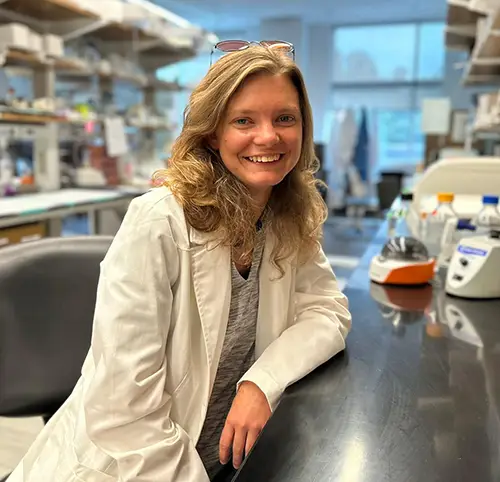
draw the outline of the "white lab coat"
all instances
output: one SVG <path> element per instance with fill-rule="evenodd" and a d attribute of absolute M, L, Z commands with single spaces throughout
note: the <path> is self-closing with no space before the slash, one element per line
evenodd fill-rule
<path fill-rule="evenodd" d="M 70 397 L 46 426 L 10 478 L 9 482 L 207 482 L 208 478 L 195 447 L 202 428 L 224 340 L 229 311 L 231 286 L 230 251 L 224 247 L 213 247 L 210 237 L 188 226 L 182 209 L 167 188 L 157 188 L 132 202 L 120 229 L 101 266 L 91 348 L 83 366 L 82 375 Z M 274 410 L 285 389 L 344 348 L 351 321 L 345 296 L 338 290 L 335 278 L 323 252 L 306 265 L 290 264 L 280 279 L 269 261 L 271 241 L 268 237 L 260 271 L 260 297 L 255 350 L 257 360 L 242 379 L 259 385 Z"/>

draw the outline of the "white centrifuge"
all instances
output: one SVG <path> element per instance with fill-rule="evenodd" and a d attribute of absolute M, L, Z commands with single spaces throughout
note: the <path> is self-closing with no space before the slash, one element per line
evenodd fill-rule
<path fill-rule="evenodd" d="M 458 245 L 451 260 L 447 275 L 445 290 L 448 294 L 465 298 L 480 299 L 500 298 L 500 230 L 492 230 L 489 236 L 481 236 L 464 239 Z"/>

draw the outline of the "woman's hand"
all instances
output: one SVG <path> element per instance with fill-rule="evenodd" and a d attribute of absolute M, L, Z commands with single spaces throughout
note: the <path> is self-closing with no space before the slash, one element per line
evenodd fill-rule
<path fill-rule="evenodd" d="M 223 465 L 227 464 L 230 460 L 232 450 L 233 464 L 234 468 L 238 469 L 241 465 L 245 456 L 249 453 L 263 428 L 271 416 L 271 411 L 267 399 L 262 391 L 253 382 L 243 382 L 240 386 L 228 415 L 220 440 L 220 460 Z"/>

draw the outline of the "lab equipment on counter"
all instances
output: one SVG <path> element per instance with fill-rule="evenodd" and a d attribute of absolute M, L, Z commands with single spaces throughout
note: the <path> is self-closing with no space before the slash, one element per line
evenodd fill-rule
<path fill-rule="evenodd" d="M 446 279 L 445 292 L 451 295 L 467 298 L 478 299 L 500 298 L 500 230 L 491 232 L 488 236 L 471 237 L 460 242 L 451 260 Z"/>
<path fill-rule="evenodd" d="M 376 283 L 394 285 L 422 285 L 430 282 L 434 278 L 435 259 L 430 257 L 427 249 L 423 243 L 413 237 L 400 236 L 400 237 L 391 238 L 384 246 L 380 254 L 373 257 L 371 261 L 369 271 L 370 279 Z"/>
<path fill-rule="evenodd" d="M 458 244 L 462 239 L 473 236 L 477 236 L 476 230 L 476 226 L 472 225 L 469 220 L 462 220 L 453 218 L 449 218 L 446 223 L 442 234 L 441 243 L 441 249 L 439 254 L 437 263 L 439 267 L 448 267 L 454 253 Z"/>
<path fill-rule="evenodd" d="M 409 212 L 411 207 L 411 203 L 413 199 L 413 193 L 410 191 L 405 191 L 401 193 L 399 205 L 391 209 L 387 214 L 387 233 L 389 238 L 393 238 L 399 230 L 398 231 L 398 226 L 402 223 L 404 223 Z"/>
<path fill-rule="evenodd" d="M 478 234 L 486 235 L 490 233 L 492 229 L 500 229 L 500 211 L 498 210 L 499 196 L 485 195 L 482 200 L 483 206 L 479 213 L 474 219 L 474 225 L 476 226 Z"/>
<path fill-rule="evenodd" d="M 428 213 L 424 211 L 419 214 L 419 220 L 417 237 L 421 242 L 425 242 L 425 240 L 427 237 L 428 215 Z"/>
<path fill-rule="evenodd" d="M 441 244 L 441 238 L 447 222 L 450 219 L 458 220 L 458 216 L 453 207 L 454 195 L 453 193 L 438 193 L 437 197 L 438 203 L 436 209 L 429 214 L 427 218 L 427 237 L 423 242 L 433 251 Z"/>
<path fill-rule="evenodd" d="M 432 212 L 435 208 L 437 201 L 437 193 L 442 192 L 454 192 L 453 208 L 460 219 L 473 219 L 482 208 L 482 198 L 484 194 L 500 195 L 500 157 L 471 157 L 464 158 L 442 159 L 430 166 L 426 170 L 413 185 L 413 200 L 407 220 L 408 228 L 412 236 L 418 236 L 421 212 Z"/>

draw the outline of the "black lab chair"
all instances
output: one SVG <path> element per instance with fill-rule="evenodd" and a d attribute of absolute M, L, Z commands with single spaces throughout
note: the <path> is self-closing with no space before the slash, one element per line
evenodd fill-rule
<path fill-rule="evenodd" d="M 83 362 L 90 345 L 93 316 L 100 265 L 112 241 L 112 236 L 88 236 L 73 238 L 51 238 L 0 249 L 0 417 L 22 417 L 41 416 L 46 422 L 67 399 L 79 378 Z"/>

